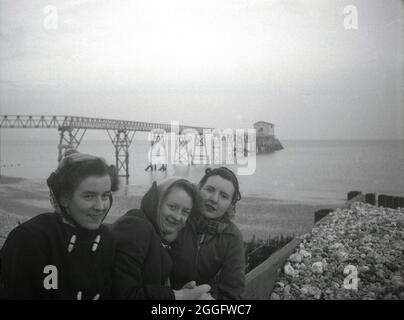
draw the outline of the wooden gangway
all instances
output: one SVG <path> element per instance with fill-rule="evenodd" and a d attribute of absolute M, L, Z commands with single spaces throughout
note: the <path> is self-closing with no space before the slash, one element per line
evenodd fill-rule
<path fill-rule="evenodd" d="M 0 128 L 46 128 L 69 129 L 89 129 L 112 130 L 118 130 L 139 131 L 148 132 L 154 129 L 161 129 L 171 133 L 171 124 L 134 121 L 99 118 L 75 116 L 45 115 L 0 115 Z M 183 125 L 179 125 L 179 131 L 181 132 L 187 129 L 193 129 L 202 134 L 204 129 L 213 129 L 211 128 Z"/>

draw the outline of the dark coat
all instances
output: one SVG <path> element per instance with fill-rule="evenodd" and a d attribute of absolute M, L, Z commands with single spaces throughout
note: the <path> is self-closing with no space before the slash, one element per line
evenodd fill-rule
<path fill-rule="evenodd" d="M 228 220 L 227 225 L 224 230 L 213 235 L 199 232 L 199 227 L 196 221 L 191 217 L 187 222 L 186 227 L 181 230 L 176 240 L 172 245 L 170 252 L 173 262 L 173 270 L 171 276 L 172 285 L 174 289 L 182 287 L 186 283 L 192 280 L 196 281 L 197 285 L 208 283 L 212 286 L 211 294 L 216 299 L 240 299 L 244 290 L 245 280 L 244 269 L 245 271 L 244 247 L 241 233 L 235 224 Z"/>
<path fill-rule="evenodd" d="M 146 193 L 141 202 L 141 206 L 140 210 L 131 210 L 115 222 L 112 229 L 117 242 L 117 248 L 115 264 L 114 283 L 114 294 L 117 299 L 148 299 L 171 300 L 175 299 L 174 293 L 168 285 L 168 281 L 172 266 L 172 262 L 159 233 L 158 218 L 157 210 L 159 203 L 159 199 L 163 196 L 157 189 L 157 185 L 154 183 L 150 190 Z"/>
<path fill-rule="evenodd" d="M 74 227 L 63 222 L 61 216 L 55 213 L 45 213 L 32 218 L 14 229 L 9 235 L 0 253 L 1 266 L 0 277 L 0 297 L 10 299 L 106 299 L 111 298 L 111 290 L 115 243 L 111 233 L 105 226 L 101 226 L 97 231 L 91 231 Z M 46 277 L 54 274 L 44 268 L 47 266 L 55 266 L 57 271 L 57 289 L 45 289 Z M 75 237 L 74 244 L 70 244 L 74 235 Z M 97 238 L 99 239 L 98 245 L 94 245 Z"/>

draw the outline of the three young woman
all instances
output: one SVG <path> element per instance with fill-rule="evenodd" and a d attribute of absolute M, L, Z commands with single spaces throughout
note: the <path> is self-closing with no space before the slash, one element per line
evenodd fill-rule
<path fill-rule="evenodd" d="M 196 190 L 193 184 L 183 178 L 173 177 L 154 183 L 142 199 L 140 210 L 131 210 L 115 222 L 111 231 L 102 224 L 112 204 L 112 192 L 117 190 L 119 180 L 114 166 L 107 166 L 104 159 L 76 152 L 65 158 L 47 180 L 55 211 L 38 215 L 14 229 L 10 234 L 0 252 L 0 298 L 21 299 L 209 299 L 240 299 L 244 286 L 244 253 L 241 233 L 230 219 L 234 212 L 236 202 L 240 199 L 239 185 L 236 176 L 229 170 L 223 167 L 206 171 Z"/>
<path fill-rule="evenodd" d="M 51 174 L 47 181 L 50 190 L 52 203 L 55 211 L 38 215 L 15 228 L 9 235 L 0 253 L 0 298 L 11 299 L 108 299 L 112 297 L 111 293 L 115 251 L 115 242 L 111 233 L 102 223 L 112 205 L 112 192 L 117 190 L 119 180 L 114 166 L 108 166 L 102 158 L 76 152 L 65 158 L 60 164 L 57 170 Z"/>

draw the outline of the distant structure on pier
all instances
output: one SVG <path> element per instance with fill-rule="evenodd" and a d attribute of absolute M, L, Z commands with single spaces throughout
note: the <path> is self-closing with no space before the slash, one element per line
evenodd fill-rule
<path fill-rule="evenodd" d="M 283 148 L 279 140 L 275 137 L 274 128 L 274 124 L 267 122 L 263 121 L 259 121 L 253 124 L 256 131 L 256 142 L 257 154 L 264 153 L 268 153 L 273 151 L 282 150 Z"/>

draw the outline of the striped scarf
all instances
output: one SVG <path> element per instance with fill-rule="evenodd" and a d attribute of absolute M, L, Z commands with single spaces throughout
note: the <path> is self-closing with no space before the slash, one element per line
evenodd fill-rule
<path fill-rule="evenodd" d="M 196 214 L 192 216 L 193 221 L 199 234 L 207 234 L 214 235 L 219 233 L 223 233 L 223 232 L 228 225 L 229 223 L 227 216 L 225 215 L 217 219 L 208 219 L 204 217 L 200 214 Z"/>

